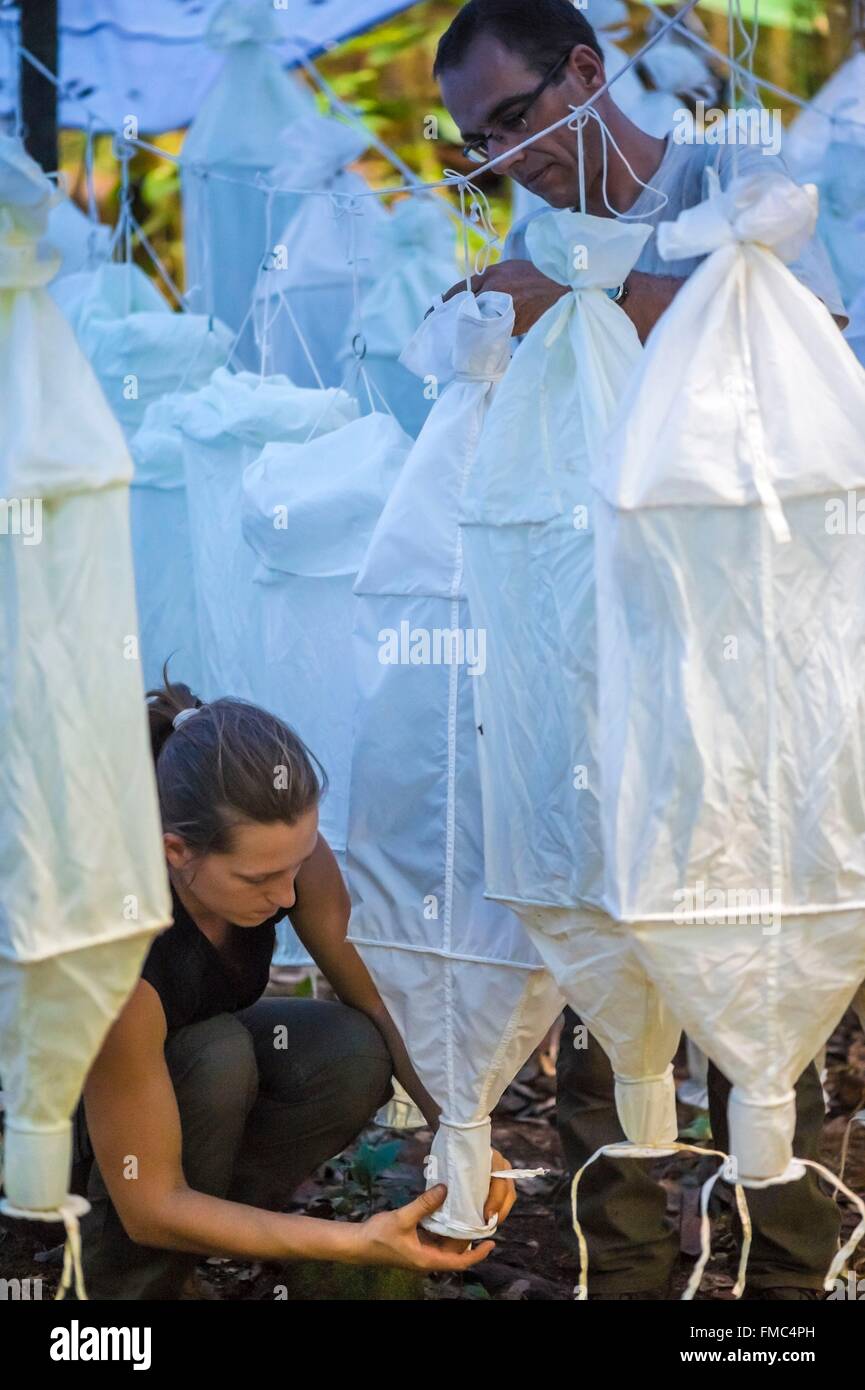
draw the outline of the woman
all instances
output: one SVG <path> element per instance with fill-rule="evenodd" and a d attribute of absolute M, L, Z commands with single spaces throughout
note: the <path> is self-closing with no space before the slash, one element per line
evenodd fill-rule
<path fill-rule="evenodd" d="M 149 717 L 174 914 L 174 924 L 153 942 L 136 988 L 110 1031 L 83 1091 L 86 1128 L 95 1158 L 87 1186 L 92 1208 L 81 1224 L 89 1297 L 109 1299 L 177 1299 L 198 1258 L 205 1254 L 272 1261 L 303 1258 L 428 1270 L 464 1269 L 487 1257 L 491 1240 L 473 1250 L 429 1237 L 417 1223 L 444 1202 L 445 1188 L 434 1188 L 403 1208 L 354 1224 L 279 1212 L 303 1178 L 350 1143 L 389 1095 L 392 1072 L 435 1126 L 438 1110 L 415 1074 L 398 1033 L 360 957 L 345 938 L 350 902 L 333 854 L 318 832 L 318 802 L 323 789 L 304 744 L 278 718 L 254 706 L 226 698 L 204 705 L 183 685 L 169 683 L 149 694 Z M 264 997 L 278 920 L 285 914 L 342 1002 Z M 493 1179 L 486 1210 L 503 1220 L 513 1202 L 512 1183 Z"/>

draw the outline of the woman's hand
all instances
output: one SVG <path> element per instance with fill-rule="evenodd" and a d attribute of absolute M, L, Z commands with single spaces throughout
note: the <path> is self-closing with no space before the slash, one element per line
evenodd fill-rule
<path fill-rule="evenodd" d="M 447 1195 L 447 1188 L 441 1183 L 423 1193 L 411 1203 L 395 1210 L 380 1213 L 357 1225 L 349 1228 L 356 1238 L 349 1262 L 360 1265 L 379 1265 L 424 1271 L 459 1271 L 469 1268 L 485 1259 L 495 1246 L 493 1240 L 486 1240 L 474 1249 L 465 1248 L 461 1251 L 448 1248 L 441 1241 L 418 1228 L 421 1220 L 441 1207 Z"/>
<path fill-rule="evenodd" d="M 354 946 L 346 940 L 351 904 L 346 887 L 334 855 L 320 833 L 318 843 L 312 856 L 303 864 L 296 881 L 297 900 L 290 914 L 292 926 L 333 990 L 342 1002 L 366 1014 L 379 1029 L 392 1056 L 394 1074 L 433 1128 L 437 1122 L 439 1109 L 414 1072 L 403 1041 L 366 966 Z"/>
<path fill-rule="evenodd" d="M 496 1217 L 498 1227 L 504 1222 L 515 1204 L 517 1197 L 515 1184 L 512 1180 L 500 1178 L 491 1178 L 489 1191 L 484 1208 L 484 1219 L 487 1223 Z M 491 1150 L 491 1171 L 509 1170 L 513 1165 L 496 1150 Z"/>
<path fill-rule="evenodd" d="M 490 1186 L 483 1212 L 484 1223 L 489 1223 L 493 1218 L 497 1218 L 497 1228 L 506 1219 L 516 1200 L 516 1192 L 514 1183 L 508 1179 L 498 1178 L 491 1178 Z M 428 1239 L 435 1240 L 441 1250 L 460 1254 L 469 1248 L 470 1242 L 453 1237 L 430 1235 Z M 498 1171 L 512 1167 L 509 1161 L 496 1150 L 491 1150 L 491 1171 Z"/>

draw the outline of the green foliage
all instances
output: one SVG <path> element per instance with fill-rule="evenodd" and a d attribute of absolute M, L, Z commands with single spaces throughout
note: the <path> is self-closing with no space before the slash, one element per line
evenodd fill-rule
<path fill-rule="evenodd" d="M 329 1166 L 334 1178 L 324 1188 L 321 1195 L 322 1201 L 335 1216 L 352 1220 L 364 1220 L 375 1211 L 400 1205 L 411 1199 L 408 1187 L 388 1182 L 386 1193 L 382 1180 L 397 1161 L 403 1147 L 402 1142 L 383 1139 L 376 1141 L 364 1141 L 350 1155 L 338 1156 Z"/>
<path fill-rule="evenodd" d="M 396 1160 L 402 1148 L 401 1141 L 390 1141 L 377 1144 L 364 1143 L 360 1145 L 354 1157 L 351 1171 L 354 1180 L 371 1191 L 376 1181 Z"/>
<path fill-rule="evenodd" d="M 710 1142 L 712 1138 L 711 1124 L 708 1112 L 700 1110 L 696 1115 L 692 1122 L 680 1132 L 680 1140 L 700 1145 Z"/>
<path fill-rule="evenodd" d="M 823 0 L 759 0 L 759 8 L 756 0 L 741 0 L 741 10 L 744 21 L 749 24 L 753 22 L 756 9 L 761 26 L 791 28 L 807 33 L 819 28 L 821 20 L 825 20 L 827 7 Z M 727 15 L 727 0 L 703 0 L 702 8 Z"/>
<path fill-rule="evenodd" d="M 462 1301 L 493 1301 L 491 1295 L 485 1287 L 481 1283 L 465 1281 L 461 1296 Z"/>

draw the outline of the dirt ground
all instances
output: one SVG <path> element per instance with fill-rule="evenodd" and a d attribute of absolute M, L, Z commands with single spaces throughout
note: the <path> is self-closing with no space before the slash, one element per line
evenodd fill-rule
<path fill-rule="evenodd" d="M 466 1275 L 444 1275 L 423 1279 L 398 1272 L 353 1270 L 317 1264 L 278 1266 L 219 1260 L 203 1261 L 188 1296 L 220 1300 L 422 1299 L 571 1300 L 577 1275 L 576 1261 L 557 1230 L 557 1196 L 567 1181 L 554 1125 L 555 1085 L 551 1052 L 536 1054 L 506 1093 L 494 1117 L 494 1142 L 515 1166 L 547 1169 L 549 1175 L 521 1182 L 519 1202 L 499 1234 L 495 1254 Z M 324 1167 L 297 1192 L 290 1208 L 329 1218 L 361 1219 L 371 1212 L 409 1200 L 423 1187 L 422 1162 L 431 1138 L 426 1130 L 398 1134 L 372 1127 L 349 1152 Z M 850 1116 L 865 1105 L 865 1040 L 851 1013 L 837 1029 L 827 1048 L 829 1110 L 824 1129 L 822 1161 L 837 1173 L 844 1133 Z M 715 1161 L 690 1158 L 659 1159 L 654 1168 L 667 1193 L 668 1214 L 678 1223 L 682 1250 L 673 1296 L 678 1296 L 687 1281 L 697 1251 L 699 1187 Z M 57 1259 L 46 1256 L 62 1237 L 62 1229 L 0 1219 L 0 1278 L 42 1279 L 42 1298 L 53 1296 L 59 1273 Z M 712 1257 L 697 1298 L 730 1300 L 737 1267 L 728 1201 L 713 1199 Z M 847 1184 L 865 1194 L 865 1124 L 852 1128 L 846 1172 Z M 845 1235 L 857 1222 L 849 1203 L 842 1202 Z M 865 1241 L 851 1267 L 865 1277 Z M 681 1127 L 693 1125 L 698 1113 L 682 1106 Z"/>

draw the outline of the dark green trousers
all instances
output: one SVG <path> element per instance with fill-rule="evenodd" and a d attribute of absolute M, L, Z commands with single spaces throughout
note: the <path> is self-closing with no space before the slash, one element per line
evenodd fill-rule
<path fill-rule="evenodd" d="M 291 998 L 264 998 L 247 1010 L 183 1027 L 168 1035 L 164 1050 L 178 1105 L 182 1132 L 182 1164 L 187 1183 L 198 1192 L 279 1211 L 297 1186 L 320 1165 L 350 1144 L 391 1093 L 391 1058 L 380 1032 L 366 1016 L 341 1003 Z M 127 1235 L 95 1161 L 91 1163 L 87 1190 L 92 1209 L 81 1221 L 85 1282 L 93 1300 L 177 1300 L 199 1256 L 136 1244 Z M 287 1047 L 274 1047 L 275 1028 L 283 1029 Z"/>
<path fill-rule="evenodd" d="M 649 1161 L 601 1157 L 584 1175 L 579 1186 L 579 1214 L 589 1250 L 589 1294 L 640 1292 L 666 1287 L 679 1251 L 677 1232 L 667 1217 L 665 1191 L 651 1176 Z M 804 1180 L 763 1190 L 745 1191 L 754 1231 L 747 1278 L 751 1286 L 820 1288 L 837 1247 L 840 1220 L 834 1202 L 822 1192 L 812 1171 Z M 605 1052 L 589 1033 L 587 1048 L 573 1048 L 576 1015 L 567 1008 L 557 1064 L 557 1125 L 568 1170 L 572 1175 L 600 1146 L 625 1139 L 615 1109 L 613 1073 Z M 822 1089 L 813 1063 L 796 1083 L 797 1119 L 793 1150 L 798 1157 L 817 1159 L 824 1116 Z M 728 1149 L 727 1102 L 731 1086 L 713 1063 L 709 1063 L 708 1088 L 714 1148 Z M 564 1189 L 557 1219 L 566 1242 L 577 1253 L 571 1218 L 570 1188 Z"/>

